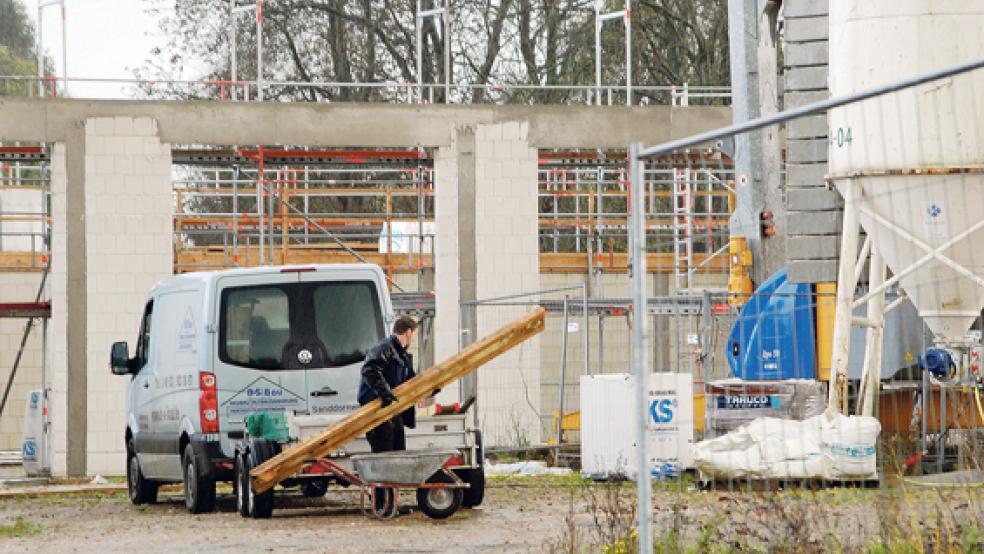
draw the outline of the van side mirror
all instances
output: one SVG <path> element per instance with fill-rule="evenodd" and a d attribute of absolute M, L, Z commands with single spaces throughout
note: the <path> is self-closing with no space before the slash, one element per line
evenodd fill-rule
<path fill-rule="evenodd" d="M 117 375 L 126 375 L 131 373 L 131 369 L 129 365 L 129 358 L 128 345 L 126 341 L 114 342 L 111 348 L 110 364 L 112 372 Z"/>

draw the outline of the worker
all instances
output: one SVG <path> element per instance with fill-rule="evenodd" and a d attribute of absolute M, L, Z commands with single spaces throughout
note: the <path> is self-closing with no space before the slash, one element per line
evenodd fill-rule
<path fill-rule="evenodd" d="M 417 329 L 417 322 L 406 316 L 402 316 L 394 323 L 391 335 L 369 350 L 361 371 L 361 380 L 358 393 L 358 403 L 364 405 L 378 398 L 382 401 L 382 406 L 386 407 L 397 400 L 392 390 L 414 376 L 412 355 L 407 351 Z M 382 423 L 366 434 L 373 453 L 406 450 L 404 427 L 415 428 L 415 411 L 412 405 L 409 409 Z"/>

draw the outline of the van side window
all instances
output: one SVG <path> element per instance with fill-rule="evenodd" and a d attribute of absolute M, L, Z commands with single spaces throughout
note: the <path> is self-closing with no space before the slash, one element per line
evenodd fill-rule
<path fill-rule="evenodd" d="M 153 302 L 152 300 L 147 303 L 142 319 L 139 335 L 137 341 L 134 359 L 135 368 L 139 371 L 148 361 L 151 336 L 151 325 L 153 309 Z"/>
<path fill-rule="evenodd" d="M 275 286 L 262 286 L 228 289 L 223 294 L 220 345 L 220 358 L 227 362 L 259 369 L 280 369 L 282 352 L 290 334 L 290 308 L 287 294 L 280 288 Z"/>

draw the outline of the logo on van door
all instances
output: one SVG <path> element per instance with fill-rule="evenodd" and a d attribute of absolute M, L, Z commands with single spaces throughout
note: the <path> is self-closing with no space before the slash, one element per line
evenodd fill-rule
<path fill-rule="evenodd" d="M 313 359 L 313 355 L 308 349 L 303 349 L 298 353 L 297 358 L 300 363 L 305 365 L 310 364 Z"/>
<path fill-rule="evenodd" d="M 306 401 L 303 397 L 287 389 L 265 377 L 259 377 L 222 404 L 230 416 L 265 411 L 276 411 L 288 409 L 300 409 Z"/>
<path fill-rule="evenodd" d="M 178 333 L 178 347 L 179 351 L 194 351 L 197 335 L 195 327 L 194 314 L 192 309 L 189 305 Z"/>

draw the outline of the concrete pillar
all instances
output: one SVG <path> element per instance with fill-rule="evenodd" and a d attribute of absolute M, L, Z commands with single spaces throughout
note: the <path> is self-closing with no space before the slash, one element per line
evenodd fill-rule
<path fill-rule="evenodd" d="M 434 252 L 435 268 L 434 282 L 435 302 L 434 341 L 435 360 L 442 361 L 459 350 L 459 260 L 458 171 L 459 165 L 457 139 L 451 145 L 438 148 L 434 153 L 435 176 L 435 220 L 436 224 Z M 442 391 L 438 398 L 440 403 L 452 403 L 460 400 L 459 387 L 451 386 Z"/>
<path fill-rule="evenodd" d="M 540 283 L 537 232 L 537 150 L 528 143 L 528 123 L 507 122 L 477 127 L 475 138 L 475 219 L 474 250 L 477 271 L 476 294 L 479 299 L 539 290 Z M 517 444 L 526 441 L 536 444 L 540 439 L 540 339 L 533 339 L 489 363 L 478 372 L 479 420 L 487 445 Z M 476 334 L 480 337 L 511 321 L 528 310 L 524 307 L 484 306 L 479 309 Z"/>
<path fill-rule="evenodd" d="M 156 122 L 151 118 L 110 117 L 87 119 L 64 145 L 55 145 L 52 162 L 53 228 L 52 263 L 52 291 L 53 311 L 51 341 L 53 380 L 53 473 L 57 475 L 125 474 L 124 434 L 126 427 L 127 402 L 126 391 L 130 379 L 111 375 L 107 368 L 110 343 L 127 339 L 133 347 L 147 293 L 156 282 L 172 273 L 171 216 L 173 207 L 171 177 L 170 145 L 158 140 Z"/>

